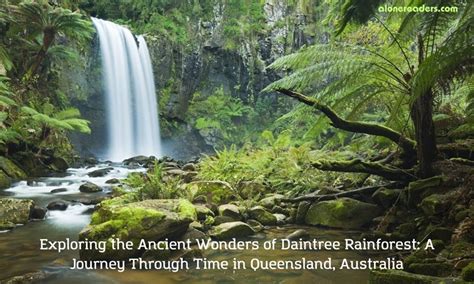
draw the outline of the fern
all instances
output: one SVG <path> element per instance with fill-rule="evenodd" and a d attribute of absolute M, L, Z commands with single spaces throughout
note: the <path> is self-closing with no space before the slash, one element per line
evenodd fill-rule
<path fill-rule="evenodd" d="M 48 106 L 45 106 L 46 110 L 45 113 L 41 113 L 34 109 L 30 107 L 21 107 L 21 112 L 29 116 L 36 123 L 47 126 L 53 129 L 59 130 L 76 131 L 84 133 L 89 133 L 92 131 L 89 127 L 89 121 L 83 119 L 77 118 L 80 114 L 78 110 L 73 108 L 64 110 L 52 115 L 44 114 L 47 113 L 51 113 Z"/>

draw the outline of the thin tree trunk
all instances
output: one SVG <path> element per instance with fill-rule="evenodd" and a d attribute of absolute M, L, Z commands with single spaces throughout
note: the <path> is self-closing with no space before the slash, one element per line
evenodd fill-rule
<path fill-rule="evenodd" d="M 434 94 L 430 88 L 428 91 L 416 98 L 411 108 L 410 114 L 414 125 L 416 142 L 417 144 L 417 157 L 419 165 L 418 174 L 421 178 L 433 177 L 434 173 L 432 165 L 436 158 L 437 154 L 436 139 L 433 118 L 433 104 Z M 422 36 L 419 34 L 417 38 L 418 42 L 418 63 L 421 64 L 424 60 L 424 45 Z"/>
<path fill-rule="evenodd" d="M 431 90 L 426 93 L 418 97 L 412 107 L 411 112 L 411 117 L 413 121 L 415 130 L 415 136 L 417 144 L 417 157 L 419 164 L 418 175 L 422 178 L 426 178 L 434 175 L 432 164 L 435 160 L 437 156 L 436 140 L 435 133 L 434 124 L 432 116 L 433 110 L 433 95 Z"/>
<path fill-rule="evenodd" d="M 55 33 L 53 29 L 46 28 L 43 33 L 43 43 L 41 48 L 38 52 L 34 59 L 33 63 L 28 71 L 27 76 L 28 74 L 28 78 L 30 78 L 37 73 L 39 68 L 41 64 L 44 60 L 47 54 L 47 52 L 49 48 L 53 42 L 55 37 Z"/>

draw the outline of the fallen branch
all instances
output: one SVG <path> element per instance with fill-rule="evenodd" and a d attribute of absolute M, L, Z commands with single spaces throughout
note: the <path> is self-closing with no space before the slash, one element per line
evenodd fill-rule
<path fill-rule="evenodd" d="M 278 89 L 277 91 L 285 95 L 293 98 L 305 104 L 313 107 L 320 111 L 330 119 L 331 125 L 336 128 L 356 133 L 361 133 L 384 137 L 391 140 L 402 148 L 406 155 L 415 155 L 416 151 L 415 149 L 416 143 L 412 140 L 404 136 L 400 133 L 388 127 L 377 124 L 352 121 L 346 120 L 339 116 L 334 110 L 315 99 L 293 91 L 285 89 Z"/>
<path fill-rule="evenodd" d="M 370 195 L 378 189 L 383 187 L 390 188 L 400 183 L 396 182 L 392 182 L 386 184 L 374 186 L 369 186 L 347 191 L 337 193 L 320 195 L 314 195 L 310 194 L 294 198 L 285 198 L 281 199 L 282 202 L 297 203 L 303 201 L 309 201 L 313 202 L 318 201 L 332 200 L 344 197 L 351 197 L 358 194 L 363 194 Z"/>
<path fill-rule="evenodd" d="M 347 161 L 338 161 L 320 160 L 312 163 L 312 167 L 325 171 L 347 172 L 358 173 L 365 173 L 380 176 L 388 180 L 397 181 L 412 181 L 417 179 L 412 170 L 407 170 L 394 167 L 389 165 L 385 165 L 381 163 L 377 162 L 368 162 L 358 159 Z"/>

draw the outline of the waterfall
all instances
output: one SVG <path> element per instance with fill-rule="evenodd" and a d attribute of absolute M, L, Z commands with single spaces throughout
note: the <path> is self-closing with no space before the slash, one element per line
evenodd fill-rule
<path fill-rule="evenodd" d="M 150 155 L 161 156 L 161 150 L 159 122 L 157 101 L 150 57 L 145 39 L 141 36 L 136 37 L 127 29 L 114 23 L 95 18 L 91 18 L 98 33 L 100 47 L 104 85 L 107 118 L 108 150 L 105 158 L 114 161 L 119 161 L 137 155 Z"/>

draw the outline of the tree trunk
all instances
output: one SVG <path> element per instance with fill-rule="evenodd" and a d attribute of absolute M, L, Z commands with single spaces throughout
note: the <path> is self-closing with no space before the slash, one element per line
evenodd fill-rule
<path fill-rule="evenodd" d="M 48 50 L 55 38 L 55 32 L 54 30 L 50 28 L 46 28 L 43 33 L 43 42 L 41 47 L 34 59 L 33 63 L 27 73 L 27 77 L 30 78 L 38 72 L 38 69 L 45 58 Z"/>
<path fill-rule="evenodd" d="M 434 125 L 432 114 L 433 114 L 433 92 L 430 90 L 416 99 L 411 109 L 411 117 L 413 121 L 415 130 L 415 136 L 417 144 L 417 157 L 419 164 L 418 175 L 422 178 L 432 177 L 434 174 L 432 165 L 436 158 L 437 154 L 436 141 Z"/>
<path fill-rule="evenodd" d="M 418 173 L 419 177 L 424 178 L 430 177 L 434 175 L 432 165 L 437 155 L 436 139 L 433 118 L 433 103 L 434 95 L 431 89 L 417 97 L 411 107 L 410 114 L 414 125 L 417 150 L 417 157 L 419 165 Z M 424 60 L 425 51 L 424 48 L 423 37 L 419 33 L 417 37 L 418 45 L 418 62 L 420 66 Z"/>

